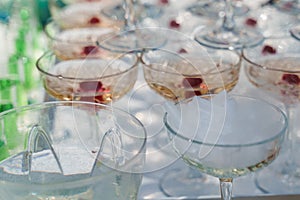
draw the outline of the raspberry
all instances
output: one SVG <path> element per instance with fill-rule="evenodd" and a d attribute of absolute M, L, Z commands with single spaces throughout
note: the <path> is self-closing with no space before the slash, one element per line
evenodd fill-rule
<path fill-rule="evenodd" d="M 95 17 L 92 17 L 89 21 L 90 24 L 97 24 L 101 22 L 99 18 Z"/>
<path fill-rule="evenodd" d="M 175 20 L 171 20 L 169 24 L 170 27 L 173 28 L 178 28 L 176 29 L 180 28 L 180 24 Z"/>
<path fill-rule="evenodd" d="M 86 46 L 85 48 L 84 46 L 83 53 L 84 55 L 95 54 L 98 52 L 98 48 L 95 46 Z"/>
<path fill-rule="evenodd" d="M 168 4 L 170 2 L 167 0 L 161 0 L 159 1 L 163 4 Z"/>
<path fill-rule="evenodd" d="M 276 54 L 276 49 L 274 47 L 267 45 L 265 45 L 262 50 L 262 54 L 266 55 L 267 54 Z"/>
<path fill-rule="evenodd" d="M 200 84 L 204 81 L 200 78 L 184 78 L 182 82 L 183 86 L 188 88 L 189 87 L 195 87 L 200 86 Z"/>
<path fill-rule="evenodd" d="M 256 20 L 252 18 L 249 18 L 245 21 L 246 25 L 251 26 L 253 27 L 257 25 L 257 21 Z"/>
<path fill-rule="evenodd" d="M 282 79 L 284 81 L 288 83 L 289 84 L 298 85 L 300 82 L 300 78 L 295 74 L 283 74 Z"/>
<path fill-rule="evenodd" d="M 87 81 L 85 82 L 81 82 L 79 85 L 81 91 L 86 92 L 97 92 L 101 90 L 103 85 L 101 81 Z"/>
<path fill-rule="evenodd" d="M 183 48 L 182 48 L 177 52 L 180 53 L 187 53 L 187 51 Z"/>

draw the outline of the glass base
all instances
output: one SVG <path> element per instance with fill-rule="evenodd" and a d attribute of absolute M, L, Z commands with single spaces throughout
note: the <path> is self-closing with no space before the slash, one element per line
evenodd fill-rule
<path fill-rule="evenodd" d="M 291 28 L 290 32 L 292 36 L 296 39 L 300 40 L 300 25 L 296 26 L 295 26 Z"/>
<path fill-rule="evenodd" d="M 149 50 L 154 50 L 161 47 L 165 45 L 167 40 L 166 39 L 163 35 L 159 33 L 159 31 L 154 28 L 144 28 L 142 29 L 138 29 L 127 31 L 121 32 L 117 34 L 112 34 L 107 36 L 105 40 L 99 41 L 98 40 L 98 45 L 102 48 L 106 49 L 110 51 L 123 53 L 128 52 L 136 53 L 139 52 L 143 52 Z"/>
<path fill-rule="evenodd" d="M 279 169 L 269 166 L 270 167 L 264 169 L 256 174 L 255 183 L 258 188 L 263 192 L 265 193 L 276 194 L 294 194 L 299 192 L 300 190 L 300 174 L 296 174 L 298 175 L 293 177 L 290 176 L 286 173 L 282 171 L 279 171 Z"/>
<path fill-rule="evenodd" d="M 161 16 L 163 12 L 162 8 L 154 5 L 148 4 L 144 4 L 140 5 L 136 5 L 134 6 L 138 6 L 137 11 L 138 14 L 140 19 L 149 18 L 157 18 Z M 124 20 L 125 12 L 123 6 L 119 4 L 111 8 L 106 8 L 102 9 L 102 12 L 106 17 L 111 18 L 117 20 L 123 21 Z"/>
<path fill-rule="evenodd" d="M 159 186 L 161 190 L 166 196 L 181 197 L 186 196 L 184 197 L 195 198 L 201 196 L 212 196 L 210 195 L 218 196 L 220 195 L 219 184 L 219 180 L 214 177 L 202 174 L 198 171 L 191 169 L 186 168 L 182 169 L 173 169 L 166 172 L 160 181 Z"/>
<path fill-rule="evenodd" d="M 195 34 L 195 39 L 201 44 L 205 46 L 214 48 L 223 49 L 228 49 L 232 48 L 235 49 L 240 49 L 244 47 L 253 47 L 261 43 L 264 39 L 263 35 L 253 30 L 245 29 L 235 29 L 231 31 L 228 31 L 221 28 L 217 29 L 211 29 L 205 30 L 201 29 L 198 33 Z"/>
<path fill-rule="evenodd" d="M 225 5 L 223 0 L 221 1 L 216 2 L 214 1 L 204 2 L 204 3 L 200 1 L 189 7 L 186 9 L 194 15 L 201 16 L 205 16 L 210 17 L 219 18 L 219 14 L 224 10 L 224 7 Z M 234 5 L 234 15 L 237 16 L 242 16 L 248 13 L 249 9 L 248 7 L 242 4 L 236 4 L 238 5 Z"/>

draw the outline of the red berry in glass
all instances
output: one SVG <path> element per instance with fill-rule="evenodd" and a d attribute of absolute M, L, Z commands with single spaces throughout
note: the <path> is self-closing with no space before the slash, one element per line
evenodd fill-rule
<path fill-rule="evenodd" d="M 103 86 L 102 82 L 100 81 L 88 81 L 84 82 L 81 82 L 79 85 L 81 91 L 86 92 L 90 92 L 94 91 L 97 92 L 101 90 Z"/>
<path fill-rule="evenodd" d="M 97 24 L 101 22 L 99 18 L 95 17 L 92 17 L 89 21 L 90 24 Z"/>
<path fill-rule="evenodd" d="M 175 20 L 171 20 L 169 24 L 170 27 L 173 28 L 178 28 L 176 29 L 180 28 L 180 24 Z"/>
<path fill-rule="evenodd" d="M 183 48 L 182 48 L 177 52 L 180 53 L 187 53 L 187 51 Z"/>
<path fill-rule="evenodd" d="M 245 25 L 252 26 L 253 27 L 257 25 L 257 20 L 256 20 L 252 18 L 248 18 L 245 23 L 247 24 Z"/>
<path fill-rule="evenodd" d="M 182 82 L 182 85 L 185 87 L 200 87 L 200 84 L 204 81 L 200 78 L 184 78 Z"/>
<path fill-rule="evenodd" d="M 267 54 L 276 54 L 276 49 L 274 47 L 267 45 L 265 45 L 262 50 L 262 54 L 266 55 Z"/>
<path fill-rule="evenodd" d="M 84 55 L 95 54 L 98 52 L 98 48 L 95 46 L 87 46 L 83 48 L 83 53 Z"/>
<path fill-rule="evenodd" d="M 299 76 L 298 76 L 295 74 L 283 74 L 282 79 L 284 81 L 288 83 L 289 84 L 298 85 L 300 83 L 300 79 Z"/>

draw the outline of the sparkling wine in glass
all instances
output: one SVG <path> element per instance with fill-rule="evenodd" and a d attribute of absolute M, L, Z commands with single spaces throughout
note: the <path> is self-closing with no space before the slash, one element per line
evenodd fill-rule
<path fill-rule="evenodd" d="M 133 87 L 137 78 L 138 69 L 137 64 L 138 60 L 136 55 L 130 54 L 116 54 L 113 56 L 109 56 L 105 58 L 60 60 L 53 52 L 49 51 L 42 55 L 38 60 L 36 64 L 38 69 L 42 76 L 44 87 L 47 93 L 48 94 L 55 99 L 60 100 L 70 100 L 94 102 L 107 104 L 111 102 L 119 99 L 129 92 Z"/>
<path fill-rule="evenodd" d="M 300 84 L 300 65 L 299 67 L 300 58 L 299 54 L 300 48 L 299 43 L 294 39 L 289 37 L 287 38 L 278 38 L 266 40 L 263 44 L 251 49 L 243 49 L 243 57 L 245 64 L 246 75 L 251 83 L 269 96 L 281 101 L 284 105 L 289 122 L 289 126 L 284 147 L 283 156 L 276 162 L 267 169 L 258 174 L 256 181 L 258 187 L 263 191 L 269 193 L 292 193 L 300 190 L 299 173 L 300 167 L 297 153 L 299 149 L 299 129 L 297 126 L 299 118 Z M 279 178 L 274 180 L 274 176 Z"/>
<path fill-rule="evenodd" d="M 269 165 L 279 154 L 284 138 L 287 127 L 287 119 L 284 113 L 277 107 L 265 101 L 242 96 L 224 95 L 209 95 L 205 96 L 196 96 L 192 100 L 179 102 L 176 107 L 168 110 L 164 117 L 164 123 L 169 135 L 169 139 L 172 143 L 175 152 L 182 158 L 185 163 L 201 172 L 218 178 L 220 182 L 221 198 L 225 200 L 231 199 L 234 179 L 259 170 Z M 222 125 L 221 130 L 211 125 L 215 121 Z"/>
<path fill-rule="evenodd" d="M 215 94 L 224 90 L 231 91 L 237 83 L 238 81 L 240 65 L 240 56 L 237 52 L 229 50 L 222 50 L 206 48 L 199 46 L 199 48 L 204 48 L 202 55 L 193 49 L 180 47 L 171 51 L 167 49 L 160 49 L 146 53 L 142 58 L 144 76 L 149 87 L 168 100 L 174 101 L 175 102 L 195 96 L 199 96 L 207 94 Z"/>

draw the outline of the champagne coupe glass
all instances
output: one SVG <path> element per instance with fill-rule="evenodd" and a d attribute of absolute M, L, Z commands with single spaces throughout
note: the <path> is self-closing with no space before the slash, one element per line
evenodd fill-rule
<path fill-rule="evenodd" d="M 49 0 L 49 8 L 51 15 L 52 19 L 63 29 L 92 27 L 109 28 L 117 29 L 119 27 L 123 25 L 123 21 L 109 18 L 102 14 L 101 11 L 103 9 L 107 6 L 114 4 L 114 1 L 89 0 L 88 0 Z"/>
<path fill-rule="evenodd" d="M 290 30 L 291 35 L 295 38 L 299 40 L 300 40 L 300 25 L 294 25 Z"/>
<path fill-rule="evenodd" d="M 44 31 L 48 39 L 49 47 L 57 56 L 60 60 L 80 59 L 89 58 L 103 58 L 108 57 L 113 54 L 113 53 L 104 49 L 100 47 L 96 44 L 97 41 L 104 40 L 108 33 L 112 32 L 111 28 L 88 27 L 74 28 L 67 29 L 61 28 L 60 23 L 56 21 L 49 21 L 45 26 Z"/>
<path fill-rule="evenodd" d="M 224 10 L 224 1 L 222 0 L 207 0 L 205 1 L 199 0 L 195 2 L 195 3 L 188 7 L 188 9 L 192 14 L 200 16 L 206 16 L 216 18 L 220 17 L 219 16 L 220 12 Z M 241 16 L 245 14 L 249 11 L 249 8 L 242 3 L 242 2 L 238 0 L 232 2 L 233 4 L 233 11 L 235 16 Z"/>
<path fill-rule="evenodd" d="M 202 98 L 198 96 L 189 101 L 184 101 L 176 105 L 181 112 L 171 109 L 167 111 L 164 117 L 164 123 L 167 130 L 174 149 L 180 158 L 190 166 L 197 169 L 202 172 L 213 176 L 219 178 L 220 182 L 221 198 L 225 200 L 231 199 L 233 184 L 233 179 L 257 171 L 270 164 L 279 154 L 287 127 L 287 119 L 284 113 L 278 108 L 262 100 L 247 97 L 230 95 L 227 97 L 216 100 L 210 100 L 218 97 L 209 95 Z M 218 122 L 223 124 L 222 129 L 217 130 L 209 124 L 216 120 L 218 121 L 219 116 L 224 116 L 224 120 Z M 200 114 L 195 116 L 195 112 Z"/>
<path fill-rule="evenodd" d="M 119 99 L 132 89 L 137 79 L 138 68 L 137 64 L 138 60 L 137 56 L 130 54 L 117 54 L 111 57 L 100 58 L 61 60 L 52 52 L 50 51 L 44 54 L 38 59 L 36 64 L 37 68 L 41 74 L 46 92 L 52 97 L 58 100 L 77 100 L 103 103 L 107 104 L 111 102 Z"/>
<path fill-rule="evenodd" d="M 240 65 L 240 57 L 235 51 L 205 48 L 200 45 L 196 48 L 192 45 L 182 45 L 189 42 L 185 40 L 178 46 L 174 45 L 153 51 L 144 54 L 142 58 L 144 77 L 150 88 L 168 101 L 172 102 L 176 102 L 196 96 L 218 93 L 225 90 L 230 91 L 234 88 L 238 81 Z M 170 170 L 160 179 L 160 188 L 165 195 L 170 196 L 183 196 L 194 197 L 202 195 L 218 194 L 215 185 L 219 184 L 213 179 L 194 170 L 183 168 L 176 170 Z M 166 135 L 162 135 L 156 142 L 157 148 L 161 149 L 169 145 L 169 141 Z M 167 151 L 173 152 L 171 148 Z M 163 130 L 160 134 L 165 134 Z"/>
<path fill-rule="evenodd" d="M 161 6 L 157 6 L 149 3 L 143 3 L 139 1 L 141 0 L 133 0 L 133 5 L 135 10 L 138 12 L 139 16 L 136 16 L 141 19 L 146 18 L 157 18 L 162 15 L 163 11 L 162 7 Z M 124 20 L 125 12 L 123 6 L 125 5 L 121 3 L 108 8 L 102 10 L 102 13 L 106 16 L 110 18 L 115 18 L 120 20 Z"/>
<path fill-rule="evenodd" d="M 245 26 L 241 27 L 235 23 L 233 9 L 231 0 L 225 0 L 225 10 L 222 25 L 216 25 L 216 27 L 210 28 L 203 28 L 196 31 L 194 36 L 197 41 L 201 44 L 207 46 L 217 48 L 223 48 L 225 49 L 230 48 L 239 49 L 245 46 L 251 47 L 256 45 L 262 42 L 264 38 L 262 34 L 254 29 L 253 28 L 249 28 Z"/>
<path fill-rule="evenodd" d="M 123 26 L 120 31 L 116 32 L 115 34 L 111 34 L 106 40 L 100 41 L 98 42 L 100 47 L 115 52 L 143 52 L 150 49 L 155 49 L 165 45 L 166 41 L 166 36 L 159 31 L 159 28 L 139 27 L 137 15 L 134 5 L 134 0 L 123 0 L 123 5 L 125 12 L 124 18 L 125 22 L 124 28 Z"/>
<path fill-rule="evenodd" d="M 1 199 L 37 199 L 42 200 L 53 199 L 82 199 L 95 200 L 100 198 L 109 199 L 136 199 L 142 178 L 142 170 L 145 162 L 146 132 L 140 121 L 130 114 L 122 110 L 106 105 L 88 102 L 52 101 L 14 109 L 0 113 L 0 185 Z"/>
<path fill-rule="evenodd" d="M 294 39 L 290 37 L 286 38 L 275 38 L 266 40 L 263 44 L 252 49 L 243 49 L 243 58 L 245 62 L 246 75 L 251 83 L 269 96 L 281 101 L 285 107 L 289 122 L 289 128 L 284 147 L 283 156 L 276 162 L 267 169 L 258 174 L 256 181 L 257 185 L 262 191 L 270 193 L 289 193 L 298 192 L 300 188 L 299 170 L 300 170 L 299 160 L 297 160 L 297 155 L 299 143 L 299 128 L 297 128 L 299 112 L 300 88 L 300 68 L 299 64 L 300 58 L 300 44 Z"/>

